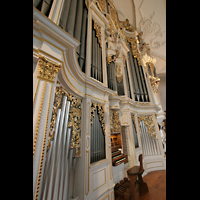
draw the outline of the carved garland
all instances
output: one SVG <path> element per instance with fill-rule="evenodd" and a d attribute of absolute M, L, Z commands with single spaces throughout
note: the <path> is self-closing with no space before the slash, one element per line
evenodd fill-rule
<path fill-rule="evenodd" d="M 93 18 L 94 24 L 94 28 L 96 31 L 96 37 L 98 38 L 98 42 L 100 45 L 100 47 L 102 47 L 101 36 L 101 28 L 95 20 Z"/>
<path fill-rule="evenodd" d="M 146 115 L 142 116 L 138 116 L 138 120 L 140 133 L 141 133 L 141 126 L 140 122 L 143 121 L 144 121 L 144 125 L 147 127 L 148 133 L 149 134 L 152 136 L 153 136 L 154 139 L 157 139 L 157 136 L 154 123 L 153 118 L 153 116 L 151 115 Z"/>
<path fill-rule="evenodd" d="M 158 87 L 160 82 L 160 78 L 156 77 L 154 71 L 155 71 L 155 67 L 153 63 L 149 62 L 147 62 L 146 65 L 148 70 L 147 71 L 149 75 L 150 83 L 151 81 L 151 86 L 155 94 L 156 93 L 158 92 Z M 150 69 L 148 67 L 149 65 Z"/>
<path fill-rule="evenodd" d="M 99 115 L 99 119 L 101 123 L 101 126 L 103 130 L 104 136 L 105 134 L 105 115 L 103 106 L 105 105 L 102 104 L 91 102 L 91 115 L 90 122 L 91 120 L 90 128 L 92 125 L 95 114 L 96 109 L 99 109 L 97 110 Z"/>
<path fill-rule="evenodd" d="M 119 120 L 119 111 L 114 110 L 116 109 L 111 109 L 109 112 L 110 125 L 110 129 L 111 133 L 116 132 L 121 132 L 121 124 Z"/>
<path fill-rule="evenodd" d="M 49 150 L 50 146 L 50 142 L 54 137 L 55 131 L 54 127 L 55 128 L 57 113 L 58 109 L 61 108 L 61 101 L 63 96 L 66 95 L 68 100 L 71 102 L 70 105 L 69 115 L 68 122 L 68 126 L 66 127 L 71 127 L 72 125 L 72 130 L 71 147 L 69 148 L 76 148 L 76 157 L 79 157 L 81 152 L 80 153 L 81 127 L 81 99 L 79 99 L 75 97 L 71 94 L 66 92 L 63 88 L 62 86 L 57 86 L 55 90 L 55 96 L 53 105 L 53 109 L 52 114 L 50 126 L 49 137 L 47 147 L 47 151 Z M 60 84 L 59 81 L 56 83 Z"/>

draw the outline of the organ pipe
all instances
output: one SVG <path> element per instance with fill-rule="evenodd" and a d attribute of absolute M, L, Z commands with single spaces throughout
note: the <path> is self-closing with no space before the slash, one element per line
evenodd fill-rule
<path fill-rule="evenodd" d="M 77 5 L 76 16 L 76 20 L 74 32 L 74 36 L 80 43 L 81 35 L 82 22 L 83 6 L 83 0 L 78 0 Z M 79 55 L 80 49 L 80 44 L 77 48 L 77 52 Z"/>
<path fill-rule="evenodd" d="M 70 6 L 71 0 L 65 0 L 64 3 L 61 15 L 60 20 L 59 26 L 65 30 L 66 28 L 68 16 Z"/>
<path fill-rule="evenodd" d="M 130 66 L 132 74 L 133 79 L 133 83 L 135 87 L 134 86 L 135 90 L 134 89 L 135 98 L 138 102 L 140 98 L 140 96 L 139 89 L 137 80 L 134 68 L 133 60 L 132 51 L 130 50 L 129 52 L 128 51 L 130 64 L 131 68 Z M 129 47 L 131 50 L 130 45 L 129 43 Z"/>
<path fill-rule="evenodd" d="M 81 41 L 80 54 L 80 58 L 79 63 L 80 67 L 82 70 L 83 71 L 84 71 L 83 66 L 84 68 L 85 53 L 85 45 L 86 35 L 86 31 L 87 15 L 87 10 L 88 9 L 84 8 L 83 15 L 82 28 Z"/>
<path fill-rule="evenodd" d="M 92 163 L 100 160 L 105 158 L 105 138 L 102 130 L 101 123 L 99 120 L 99 118 L 97 110 L 96 109 L 94 119 L 91 128 L 91 136 L 90 157 L 90 162 Z"/>
<path fill-rule="evenodd" d="M 135 69 L 138 82 L 140 93 L 140 95 L 142 99 L 143 102 L 144 100 L 144 94 L 141 84 L 141 78 L 139 74 L 138 66 L 136 58 L 133 58 L 134 62 L 134 67 Z"/>
<path fill-rule="evenodd" d="M 64 117 L 66 105 L 67 96 L 65 96 L 64 95 L 62 104 L 61 117 L 59 126 L 58 141 L 57 145 L 56 160 L 56 165 L 55 170 L 54 174 L 55 172 L 55 177 L 53 193 L 53 199 L 57 199 L 58 197 L 58 189 L 60 173 L 60 166 L 61 152 L 63 136 L 62 132 L 63 130 Z"/>
<path fill-rule="evenodd" d="M 70 147 L 71 135 L 71 128 L 67 128 L 68 121 L 69 117 L 70 101 L 67 101 L 67 96 L 63 96 L 62 101 L 62 108 L 57 110 L 57 115 L 55 129 L 54 137 L 52 141 L 51 140 L 51 145 L 47 153 L 47 157 L 44 170 L 43 177 L 44 177 L 42 183 L 41 190 L 41 194 L 39 195 L 39 199 L 46 200 L 63 200 L 67 198 L 66 188 L 68 185 L 68 152 Z"/>
<path fill-rule="evenodd" d="M 77 0 L 72 0 L 70 6 L 68 17 L 67 22 L 66 30 L 70 35 L 74 36 L 74 27 L 75 23 L 76 11 Z"/>
<path fill-rule="evenodd" d="M 70 101 L 67 101 L 66 109 L 65 114 L 64 128 L 63 133 L 63 138 L 61 148 L 62 148 L 61 151 L 60 169 L 61 170 L 60 174 L 60 178 L 59 193 L 59 200 L 63 199 L 62 198 L 62 190 L 63 186 L 64 172 L 64 165 L 65 159 L 64 161 L 65 153 L 65 149 L 67 134 L 67 127 L 69 115 L 68 115 L 70 107 Z"/>

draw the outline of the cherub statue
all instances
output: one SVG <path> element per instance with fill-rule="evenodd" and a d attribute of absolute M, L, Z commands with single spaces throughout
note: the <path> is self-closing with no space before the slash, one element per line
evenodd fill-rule
<path fill-rule="evenodd" d="M 138 37 L 139 44 L 142 44 L 143 42 L 143 37 L 142 39 L 143 32 L 142 31 L 140 32 L 139 33 L 137 37 Z"/>

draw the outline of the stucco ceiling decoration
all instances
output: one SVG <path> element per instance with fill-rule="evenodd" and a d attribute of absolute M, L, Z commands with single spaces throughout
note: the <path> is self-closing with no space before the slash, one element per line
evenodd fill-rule
<path fill-rule="evenodd" d="M 151 49 L 151 55 L 156 58 L 157 61 L 155 66 L 157 71 L 157 74 L 166 74 L 166 0 L 133 0 L 134 4 L 135 4 L 136 20 L 136 27 L 138 31 L 142 31 L 143 33 L 142 37 L 146 43 L 148 43 Z"/>

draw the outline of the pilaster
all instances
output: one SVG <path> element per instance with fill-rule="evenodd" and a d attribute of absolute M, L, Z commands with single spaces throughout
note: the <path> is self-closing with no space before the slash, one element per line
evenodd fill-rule
<path fill-rule="evenodd" d="M 153 116 L 154 124 L 155 127 L 158 140 L 158 144 L 160 151 L 160 153 L 163 157 L 165 155 L 164 152 L 164 150 L 162 144 L 161 134 L 159 130 L 158 125 L 157 119 L 156 119 L 155 115 L 155 114 L 151 116 Z"/>
<path fill-rule="evenodd" d="M 57 74 L 59 71 L 61 67 L 50 62 L 44 57 L 40 57 L 38 61 L 38 65 L 35 67 L 38 67 L 37 85 L 35 91 L 33 102 L 33 193 L 34 199 L 38 199 L 38 195 L 40 186 L 41 176 L 44 160 L 45 156 L 45 152 L 47 132 L 48 123 L 49 119 L 50 107 L 54 90 L 55 85 L 54 83 L 57 78 Z"/>

